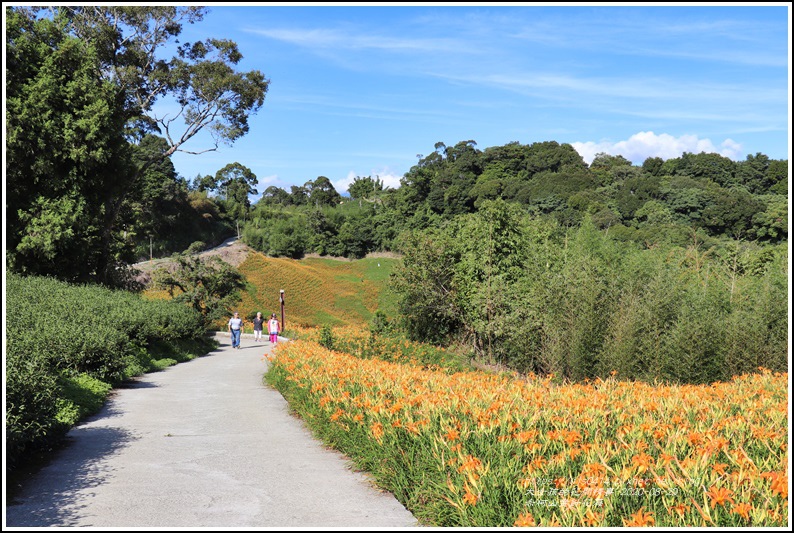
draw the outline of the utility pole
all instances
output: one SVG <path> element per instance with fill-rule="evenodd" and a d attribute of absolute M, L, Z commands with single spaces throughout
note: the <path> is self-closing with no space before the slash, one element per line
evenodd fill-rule
<path fill-rule="evenodd" d="M 281 326 L 283 332 L 285 328 L 284 306 L 285 304 L 285 292 L 282 288 L 282 290 L 280 290 L 280 296 L 281 318 Z"/>

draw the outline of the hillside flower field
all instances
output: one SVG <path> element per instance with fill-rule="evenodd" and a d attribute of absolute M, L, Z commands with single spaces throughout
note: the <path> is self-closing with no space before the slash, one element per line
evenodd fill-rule
<path fill-rule="evenodd" d="M 586 526 L 621 527 L 626 526 L 779 527 L 788 524 L 788 375 L 765 370 L 710 385 L 669 385 L 607 379 L 575 384 L 554 382 L 552 377 L 525 376 L 435 368 L 399 355 L 388 361 L 332 351 L 311 340 L 296 340 L 278 345 L 271 357 L 267 381 L 278 389 L 321 439 L 349 455 L 358 467 L 371 472 L 382 487 L 390 491 L 425 524 L 439 526 Z"/>

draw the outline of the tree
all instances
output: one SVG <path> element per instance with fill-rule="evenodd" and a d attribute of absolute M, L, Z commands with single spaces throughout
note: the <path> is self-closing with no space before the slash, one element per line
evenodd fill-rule
<path fill-rule="evenodd" d="M 228 315 L 231 305 L 239 299 L 239 292 L 245 285 L 243 276 L 236 268 L 220 259 L 218 255 L 202 258 L 197 254 L 204 246 L 204 242 L 196 242 L 191 245 L 186 252 L 175 255 L 176 264 L 173 268 L 156 270 L 152 279 L 158 288 L 166 289 L 175 301 L 184 302 L 202 315 L 206 326 L 210 326 L 212 322 Z"/>
<path fill-rule="evenodd" d="M 291 199 L 290 194 L 283 189 L 276 186 L 269 186 L 264 191 L 260 200 L 265 205 L 278 205 L 285 206 L 291 204 Z"/>
<path fill-rule="evenodd" d="M 765 204 L 765 209 L 755 214 L 752 219 L 754 233 L 760 239 L 773 241 L 785 240 L 788 236 L 788 200 L 786 196 L 780 195 L 767 195 L 759 197 Z"/>
<path fill-rule="evenodd" d="M 308 191 L 305 186 L 296 186 L 294 185 L 290 187 L 291 204 L 299 206 L 302 205 L 306 205 L 309 201 Z"/>
<path fill-rule="evenodd" d="M 377 176 L 374 180 L 371 176 L 363 177 L 357 176 L 348 188 L 348 191 L 352 199 L 368 199 L 384 189 L 383 183 Z"/>
<path fill-rule="evenodd" d="M 106 180 L 107 175 L 124 175 L 128 170 L 130 158 L 122 132 L 125 120 L 115 105 L 115 89 L 110 81 L 97 79 L 98 51 L 90 44 L 67 34 L 63 18 L 36 20 L 29 10 L 8 8 L 6 21 L 7 35 L 6 125 L 8 244 L 9 267 L 18 272 L 29 274 L 54 274 L 67 281 L 81 281 L 89 270 L 101 260 L 97 244 L 101 241 L 106 197 L 119 191 L 124 180 Z"/>
<path fill-rule="evenodd" d="M 725 187 L 736 185 L 736 164 L 728 158 L 715 153 L 708 153 L 702 152 L 698 154 L 694 154 L 685 152 L 681 156 L 679 165 L 676 174 L 697 178 L 710 180 L 719 185 Z"/>
<path fill-rule="evenodd" d="M 662 158 L 658 157 L 648 157 L 643 163 L 642 168 L 643 172 L 651 176 L 660 176 L 661 174 L 664 162 Z"/>
<path fill-rule="evenodd" d="M 227 209 L 232 219 L 239 221 L 246 218 L 250 210 L 250 205 L 249 195 L 259 194 L 255 187 L 258 183 L 258 179 L 250 169 L 236 162 L 227 165 L 221 169 L 217 171 L 214 179 L 217 189 L 224 197 Z"/>
<path fill-rule="evenodd" d="M 330 180 L 324 176 L 319 176 L 316 180 L 306 182 L 303 188 L 307 191 L 308 199 L 308 203 L 313 204 L 317 207 L 325 205 L 337 205 L 342 198 L 336 190 Z"/>
<path fill-rule="evenodd" d="M 238 72 L 233 68 L 242 57 L 233 41 L 218 39 L 180 44 L 171 59 L 161 59 L 164 49 L 180 35 L 183 23 L 200 22 L 207 8 L 176 6 L 52 6 L 47 17 L 42 8 L 7 7 L 7 71 L 14 74 L 7 77 L 7 167 L 14 170 L 8 174 L 9 252 L 10 266 L 20 272 L 38 271 L 73 280 L 113 283 L 119 266 L 130 259 L 130 249 L 119 235 L 125 232 L 121 222 L 125 210 L 140 190 L 147 169 L 180 150 L 189 153 L 185 145 L 201 131 L 208 130 L 215 145 L 202 151 L 216 150 L 220 143 L 230 144 L 248 132 L 248 117 L 260 109 L 270 82 L 258 71 Z M 56 235 L 42 262 L 39 254 L 30 255 L 31 246 L 18 249 L 24 237 L 28 243 L 44 238 L 30 228 L 61 219 L 66 201 L 80 209 L 82 227 Z M 133 157 L 133 148 L 150 132 L 160 133 L 167 142 L 144 158 Z M 170 97 L 179 108 L 178 114 L 157 115 L 155 103 Z"/>
<path fill-rule="evenodd" d="M 421 232 L 408 232 L 402 235 L 398 245 L 403 254 L 403 261 L 393 272 L 390 279 L 390 286 L 398 297 L 398 305 L 402 323 L 411 339 L 437 343 L 448 341 L 461 328 L 461 312 L 457 305 L 457 296 L 454 284 L 454 266 L 459 260 L 459 256 L 446 233 L 432 230 Z"/>

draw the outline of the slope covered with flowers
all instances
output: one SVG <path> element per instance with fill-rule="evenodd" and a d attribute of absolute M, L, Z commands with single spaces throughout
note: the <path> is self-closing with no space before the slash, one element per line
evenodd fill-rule
<path fill-rule="evenodd" d="M 706 386 L 669 386 L 610 380 L 576 384 L 553 385 L 550 378 L 528 378 L 471 371 L 453 373 L 330 351 L 313 342 L 300 340 L 282 344 L 275 351 L 267 378 L 325 441 L 348 454 L 426 523 L 443 526 L 785 526 L 788 522 L 788 375 L 765 371 Z"/>
<path fill-rule="evenodd" d="M 366 324 L 379 309 L 393 315 L 393 307 L 384 294 L 385 280 L 391 272 L 396 259 L 385 258 L 347 261 L 318 258 L 308 258 L 300 260 L 267 257 L 260 253 L 252 252 L 238 268 L 249 284 L 248 290 L 242 292 L 241 300 L 237 309 L 246 317 L 260 311 L 267 315 L 274 312 L 280 314 L 279 290 L 285 290 L 285 321 L 288 327 L 293 325 L 314 326 L 324 325 Z"/>

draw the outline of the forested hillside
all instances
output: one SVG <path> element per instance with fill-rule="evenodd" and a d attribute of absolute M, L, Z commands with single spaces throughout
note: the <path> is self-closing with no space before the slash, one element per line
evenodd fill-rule
<path fill-rule="evenodd" d="M 640 243 L 644 246 L 663 245 L 685 246 L 697 239 L 704 251 L 722 239 L 774 244 L 787 241 L 788 194 L 788 161 L 770 159 L 763 154 L 748 155 L 745 161 L 736 162 L 714 153 L 686 154 L 673 159 L 650 158 L 638 166 L 620 156 L 600 154 L 588 166 L 571 145 L 548 141 L 529 144 L 511 143 L 479 150 L 474 141 L 464 141 L 450 147 L 440 143 L 405 174 L 398 189 L 385 189 L 377 177 L 357 177 L 350 189 L 350 199 L 341 197 L 324 175 L 287 191 L 273 186 L 266 189 L 261 200 L 253 207 L 242 237 L 251 247 L 272 255 L 297 257 L 309 253 L 362 257 L 369 251 L 398 249 L 397 237 L 404 231 L 439 227 L 456 216 L 476 212 L 486 200 L 500 199 L 519 205 L 529 215 L 550 219 L 564 227 L 576 227 L 588 215 L 599 229 L 608 230 L 615 239 Z"/>

